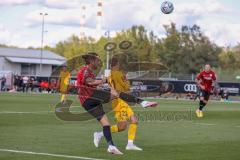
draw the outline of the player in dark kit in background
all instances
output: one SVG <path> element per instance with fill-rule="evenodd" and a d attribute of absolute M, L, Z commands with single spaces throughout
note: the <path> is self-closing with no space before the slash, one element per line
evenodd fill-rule
<path fill-rule="evenodd" d="M 144 101 L 144 100 L 123 92 L 119 93 L 113 89 L 109 88 L 109 90 L 102 90 L 98 88 L 97 87 L 101 86 L 105 81 L 106 83 L 106 77 L 101 80 L 97 80 L 95 71 L 99 70 L 101 61 L 99 57 L 96 53 L 92 52 L 91 52 L 82 56 L 86 64 L 86 66 L 82 67 L 78 73 L 77 78 L 77 84 L 79 88 L 79 92 L 78 94 L 80 102 L 85 110 L 91 115 L 97 119 L 100 123 L 103 128 L 103 134 L 108 144 L 108 152 L 114 154 L 122 154 L 124 153 L 120 152 L 114 144 L 112 139 L 110 127 L 110 124 L 106 115 L 103 109 L 103 105 L 101 104 L 107 103 L 114 99 L 119 98 L 123 99 L 127 102 L 131 102 L 140 104 L 143 107 L 152 107 L 157 105 L 157 103 L 155 102 Z"/>
<path fill-rule="evenodd" d="M 214 87 L 214 84 L 216 80 L 216 76 L 215 72 L 212 71 L 211 68 L 210 64 L 206 64 L 203 71 L 199 73 L 197 77 L 196 78 L 196 82 L 200 90 L 199 95 L 200 102 L 199 103 L 199 109 L 196 110 L 196 114 L 199 118 L 203 117 L 203 109 L 206 105 L 209 99 L 211 94 Z"/>

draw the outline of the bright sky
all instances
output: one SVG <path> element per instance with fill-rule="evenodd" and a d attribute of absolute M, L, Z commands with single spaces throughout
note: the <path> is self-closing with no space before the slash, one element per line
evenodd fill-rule
<path fill-rule="evenodd" d="M 178 27 L 185 24 L 187 25 L 198 24 L 207 36 L 216 43 L 223 46 L 236 45 L 240 40 L 240 1 L 236 0 L 170 0 L 174 5 L 175 9 L 173 13 L 169 15 L 162 14 L 160 10 L 160 5 L 165 0 L 103 0 L 103 12 L 102 33 L 109 29 L 112 36 L 117 31 L 124 29 L 129 28 L 133 25 L 144 25 L 148 30 L 152 30 L 160 37 L 164 36 L 164 30 L 162 26 L 171 22 L 177 23 Z M 64 40 L 73 34 L 80 35 L 80 28 L 81 6 L 86 4 L 86 24 L 84 29 L 87 35 L 90 36 L 97 37 L 99 32 L 96 31 L 96 16 L 97 0 L 0 0 L 0 44 L 14 45 L 21 47 L 29 47 L 27 46 L 39 47 L 41 43 L 41 26 L 42 20 L 39 14 L 41 12 L 46 12 L 49 14 L 45 19 L 45 37 L 44 44 L 47 45 L 53 46 L 58 42 Z"/>

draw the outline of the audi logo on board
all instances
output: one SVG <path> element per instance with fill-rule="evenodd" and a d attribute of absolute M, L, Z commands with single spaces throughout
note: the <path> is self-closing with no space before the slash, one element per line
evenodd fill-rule
<path fill-rule="evenodd" d="M 184 91 L 189 92 L 197 92 L 197 88 L 196 84 L 185 84 L 184 87 Z"/>

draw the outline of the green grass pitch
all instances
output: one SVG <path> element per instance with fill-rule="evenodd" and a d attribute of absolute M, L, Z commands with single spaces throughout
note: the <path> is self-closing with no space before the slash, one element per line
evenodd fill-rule
<path fill-rule="evenodd" d="M 102 130 L 100 126 L 96 120 L 92 120 L 83 122 L 67 122 L 58 120 L 53 112 L 53 105 L 59 101 L 59 95 L 44 94 L 0 93 L 0 160 L 57 160 L 74 159 L 74 157 L 64 157 L 64 155 L 75 156 L 80 159 L 80 157 L 115 160 L 116 159 L 141 160 L 208 160 L 227 160 L 240 160 L 240 103 L 231 103 L 215 102 L 211 101 L 206 108 L 204 118 L 200 119 L 195 118 L 194 112 L 197 107 L 197 102 L 180 100 L 166 100 L 154 99 L 160 103 L 157 108 L 142 109 L 141 107 L 133 107 L 140 118 L 136 141 L 138 146 L 143 148 L 143 151 L 126 151 L 125 147 L 127 140 L 127 131 L 114 134 L 113 139 L 116 145 L 124 152 L 124 156 L 117 156 L 111 155 L 106 152 L 106 142 L 103 140 L 100 148 L 95 148 L 92 142 L 92 136 L 94 131 Z M 8 152 L 5 150 L 28 151 L 38 153 L 59 154 L 59 157 L 43 154 L 42 155 L 21 153 Z M 73 110 L 77 112 L 81 112 L 78 101 L 74 96 L 68 97 L 74 100 Z M 173 119 L 173 117 L 165 117 L 167 113 L 176 114 L 185 114 L 186 116 L 181 119 Z M 107 116 L 112 118 L 112 113 Z"/>

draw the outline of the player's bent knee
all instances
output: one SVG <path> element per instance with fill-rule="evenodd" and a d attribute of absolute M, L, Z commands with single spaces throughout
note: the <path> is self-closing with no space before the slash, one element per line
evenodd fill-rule
<path fill-rule="evenodd" d="M 97 119 L 101 124 L 103 126 L 109 126 L 110 124 L 106 116 L 104 115 L 101 117 L 97 118 Z"/>
<path fill-rule="evenodd" d="M 138 122 L 137 117 L 133 116 L 132 115 L 130 123 L 131 122 L 133 124 L 138 124 Z"/>
<path fill-rule="evenodd" d="M 208 102 L 208 100 L 204 99 L 201 101 L 206 105 Z"/>
<path fill-rule="evenodd" d="M 131 124 L 138 124 L 138 121 L 131 121 Z"/>
<path fill-rule="evenodd" d="M 124 131 L 127 127 L 127 122 L 123 121 L 125 122 L 119 122 L 118 125 L 118 130 L 119 132 Z"/>

